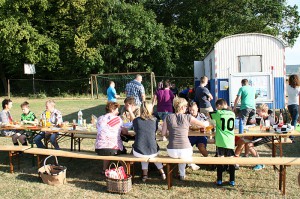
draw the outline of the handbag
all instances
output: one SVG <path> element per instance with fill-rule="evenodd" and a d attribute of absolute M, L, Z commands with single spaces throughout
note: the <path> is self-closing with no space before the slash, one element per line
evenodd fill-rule
<path fill-rule="evenodd" d="M 55 158 L 55 163 L 54 165 L 50 164 L 46 164 L 46 161 L 53 155 L 51 155 L 44 159 L 44 165 L 40 168 L 38 170 L 39 176 L 42 178 L 43 182 L 49 185 L 54 185 L 52 186 L 65 184 L 67 183 L 66 176 L 66 172 L 67 168 L 58 164 L 57 158 L 56 156 L 52 156 Z"/>
<path fill-rule="evenodd" d="M 127 178 L 127 174 L 126 174 L 123 166 L 119 166 L 118 167 L 119 163 L 118 161 L 117 166 L 115 163 L 111 163 L 109 167 L 110 168 L 105 170 L 105 175 L 107 178 L 116 179 L 125 179 Z M 114 168 L 111 168 L 112 165 L 114 165 Z"/>

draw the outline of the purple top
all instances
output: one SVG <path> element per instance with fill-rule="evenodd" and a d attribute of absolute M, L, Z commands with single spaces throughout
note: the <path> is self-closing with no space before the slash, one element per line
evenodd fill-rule
<path fill-rule="evenodd" d="M 158 90 L 156 91 L 157 101 L 157 112 L 173 112 L 172 104 L 173 102 L 174 96 L 173 92 L 169 89 L 165 89 L 163 90 Z"/>

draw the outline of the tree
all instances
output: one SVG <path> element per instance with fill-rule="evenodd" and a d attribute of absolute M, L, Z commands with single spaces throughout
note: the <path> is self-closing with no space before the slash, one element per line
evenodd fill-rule
<path fill-rule="evenodd" d="M 167 31 L 171 36 L 173 53 L 172 59 L 176 66 L 175 74 L 192 74 L 193 64 L 193 60 L 201 60 L 209 50 L 217 41 L 226 36 L 241 33 L 257 32 L 269 34 L 282 38 L 288 45 L 293 45 L 300 32 L 299 23 L 299 14 L 297 11 L 297 6 L 292 7 L 286 5 L 286 1 L 258 0 L 217 0 L 213 1 L 205 0 L 148 0 L 145 4 L 146 8 L 154 11 L 157 15 L 158 22 L 164 24 Z"/>

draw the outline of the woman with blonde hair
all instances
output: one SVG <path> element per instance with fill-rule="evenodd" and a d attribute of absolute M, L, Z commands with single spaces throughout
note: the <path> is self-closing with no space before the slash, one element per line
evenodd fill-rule
<path fill-rule="evenodd" d="M 133 151 L 133 155 L 137 157 L 145 157 L 152 158 L 158 155 L 159 147 L 156 141 L 156 132 L 158 125 L 157 119 L 152 115 L 153 110 L 153 106 L 149 103 L 143 102 L 140 110 L 141 112 L 141 116 L 134 119 L 133 122 L 133 127 L 136 134 L 135 137 L 135 141 L 133 145 L 132 144 Z M 142 179 L 145 183 L 148 177 L 148 162 L 141 162 L 142 168 Z M 166 178 L 166 176 L 164 172 L 162 163 L 155 163 L 155 164 L 161 175 L 161 177 L 164 181 Z"/>
<path fill-rule="evenodd" d="M 173 101 L 173 105 L 175 110 L 175 114 L 169 114 L 165 119 L 162 130 L 162 136 L 166 136 L 169 131 L 169 142 L 167 146 L 167 151 L 169 156 L 173 158 L 179 158 L 188 160 L 192 158 L 193 150 L 190 142 L 188 138 L 189 126 L 192 125 L 197 125 L 201 127 L 206 127 L 210 123 L 206 122 L 200 121 L 190 115 L 185 114 L 188 105 L 187 101 L 183 98 L 176 97 Z M 182 164 L 178 164 L 180 177 L 180 181 L 185 179 L 185 171 L 186 163 Z"/>

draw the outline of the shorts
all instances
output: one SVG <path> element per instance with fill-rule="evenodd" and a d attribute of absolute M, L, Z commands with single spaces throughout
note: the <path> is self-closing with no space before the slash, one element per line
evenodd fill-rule
<path fill-rule="evenodd" d="M 265 144 L 269 142 L 272 142 L 272 137 L 254 137 L 252 141 L 252 142 L 254 145 L 255 146 L 259 146 Z"/>
<path fill-rule="evenodd" d="M 223 156 L 227 157 L 231 157 L 234 156 L 234 150 L 233 149 L 229 149 L 220 147 L 217 147 L 217 153 L 218 157 Z"/>
<path fill-rule="evenodd" d="M 240 110 L 239 114 L 239 118 L 242 118 L 244 122 L 244 124 L 248 125 L 252 124 L 249 122 L 254 119 L 255 119 L 256 112 L 255 109 L 249 108 L 245 109 Z"/>
<path fill-rule="evenodd" d="M 239 136 L 235 136 L 235 146 L 236 144 L 241 138 Z"/>
<path fill-rule="evenodd" d="M 192 147 L 195 145 L 198 147 L 199 144 L 204 144 L 206 149 L 207 145 L 207 137 L 205 136 L 190 136 L 188 137 Z"/>
<path fill-rule="evenodd" d="M 124 146 L 123 150 L 124 151 L 122 151 L 118 149 L 95 149 L 95 151 L 98 155 L 103 156 L 111 156 L 123 154 L 126 154 L 126 150 Z"/>

